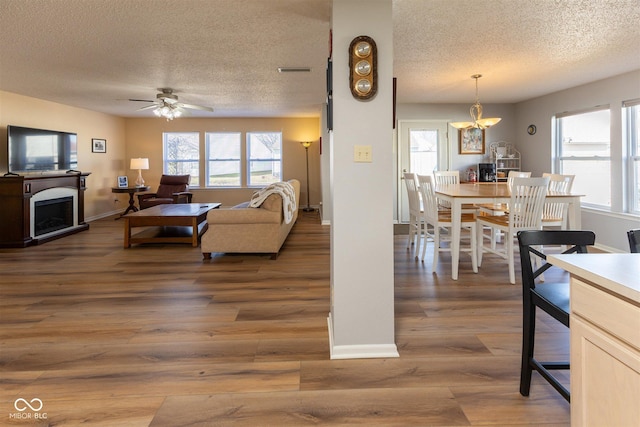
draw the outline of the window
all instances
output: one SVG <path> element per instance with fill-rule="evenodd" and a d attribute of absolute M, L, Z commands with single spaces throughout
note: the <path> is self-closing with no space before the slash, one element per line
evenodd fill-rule
<path fill-rule="evenodd" d="M 163 151 L 164 173 L 172 175 L 183 175 L 190 174 L 190 181 L 189 185 L 196 187 L 199 185 L 199 132 L 168 132 L 163 134 Z"/>
<path fill-rule="evenodd" d="M 575 175 L 572 191 L 586 195 L 582 200 L 583 204 L 599 207 L 611 208 L 611 170 L 610 147 L 610 111 L 608 107 L 579 113 L 569 113 L 556 116 L 556 168 L 559 173 Z"/>
<path fill-rule="evenodd" d="M 241 133 L 206 133 L 207 171 L 207 179 L 206 186 L 211 187 L 241 186 Z"/>
<path fill-rule="evenodd" d="M 629 187 L 629 210 L 631 213 L 640 214 L 640 100 L 624 102 L 623 107 L 623 116 L 626 122 L 626 137 L 628 149 L 628 169 L 627 180 Z"/>
<path fill-rule="evenodd" d="M 409 130 L 410 154 L 410 171 L 420 174 L 430 174 L 438 168 L 438 129 L 423 129 L 413 128 Z"/>
<path fill-rule="evenodd" d="M 248 186 L 261 186 L 281 180 L 281 175 L 282 134 L 279 132 L 249 132 L 247 135 L 247 153 L 248 175 Z"/>

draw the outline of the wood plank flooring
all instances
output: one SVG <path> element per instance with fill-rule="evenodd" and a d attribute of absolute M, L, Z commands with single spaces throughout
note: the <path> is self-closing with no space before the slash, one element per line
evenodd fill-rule
<path fill-rule="evenodd" d="M 469 258 L 462 256 L 459 281 L 450 280 L 450 256 L 443 255 L 435 275 L 429 262 L 416 261 L 404 235 L 395 236 L 396 340 L 401 358 L 330 361 L 326 320 L 329 310 L 329 228 L 321 226 L 316 213 L 301 213 L 277 260 L 265 255 L 218 255 L 204 263 L 199 249 L 188 245 L 152 244 L 122 249 L 123 223 L 109 218 L 91 222 L 91 230 L 38 246 L 22 249 L 0 249 L 0 425 L 36 426 L 302 426 L 306 425 L 459 426 L 569 426 L 569 405 L 535 373 L 530 398 L 518 394 L 521 323 L 520 286 L 509 285 L 506 262 L 486 254 L 479 274 L 472 274 Z M 540 316 L 537 354 L 568 358 L 568 333 L 555 322 Z M 41 411 L 17 411 L 16 399 L 42 400 Z"/>

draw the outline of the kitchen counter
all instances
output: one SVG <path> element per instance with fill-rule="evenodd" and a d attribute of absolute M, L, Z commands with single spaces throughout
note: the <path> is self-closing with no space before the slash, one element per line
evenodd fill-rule
<path fill-rule="evenodd" d="M 571 276 L 570 350 L 571 376 L 571 422 L 573 426 L 637 426 L 640 419 L 640 324 L 640 254 L 570 254 L 566 255 L 549 255 L 547 261 L 570 272 Z"/>
<path fill-rule="evenodd" d="M 591 253 L 578 255 L 570 254 L 549 255 L 548 259 L 550 263 L 597 285 L 612 293 L 626 298 L 640 305 L 640 254 L 615 253 Z"/>

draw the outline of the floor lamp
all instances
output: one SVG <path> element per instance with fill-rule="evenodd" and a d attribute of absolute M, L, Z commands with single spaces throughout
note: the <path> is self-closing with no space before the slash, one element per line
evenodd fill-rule
<path fill-rule="evenodd" d="M 306 212 L 311 212 L 315 210 L 315 209 L 310 207 L 310 197 L 309 170 L 309 157 L 308 150 L 312 143 L 311 141 L 303 141 L 305 142 L 301 142 L 301 143 L 305 149 L 306 159 L 306 175 L 307 197 L 307 206 L 302 210 Z"/>

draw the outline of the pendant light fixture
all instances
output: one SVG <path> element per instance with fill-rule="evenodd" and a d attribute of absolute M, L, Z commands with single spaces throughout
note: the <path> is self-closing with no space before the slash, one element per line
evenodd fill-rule
<path fill-rule="evenodd" d="M 478 79 L 482 77 L 481 73 L 470 76 L 475 79 L 476 89 L 476 98 L 475 102 L 470 109 L 470 113 L 472 120 L 471 122 L 454 122 L 450 125 L 458 129 L 467 129 L 471 128 L 486 129 L 496 124 L 501 121 L 501 118 L 482 118 L 482 106 L 479 102 L 478 91 Z"/>

